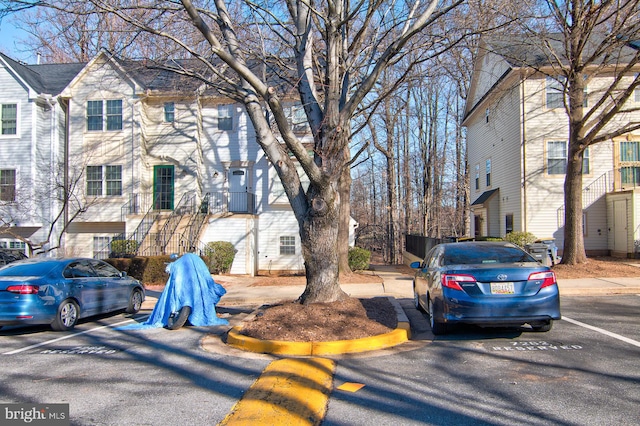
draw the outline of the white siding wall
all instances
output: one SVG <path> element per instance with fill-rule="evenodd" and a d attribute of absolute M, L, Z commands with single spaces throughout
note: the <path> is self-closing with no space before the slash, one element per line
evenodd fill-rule
<path fill-rule="evenodd" d="M 143 100 L 141 104 L 140 125 L 142 129 L 140 140 L 142 148 L 141 153 L 140 184 L 138 192 L 153 194 L 154 166 L 167 165 L 173 165 L 175 174 L 174 199 L 174 207 L 178 204 L 182 195 L 186 192 L 198 190 L 200 186 L 198 181 L 202 161 L 198 143 L 199 138 L 198 127 L 198 115 L 197 106 L 193 98 L 189 99 L 159 99 Z M 173 101 L 175 106 L 175 121 L 171 123 L 164 123 L 164 101 Z"/>
<path fill-rule="evenodd" d="M 230 272 L 232 274 L 251 274 L 251 262 L 253 262 L 254 236 L 255 218 L 248 215 L 238 215 L 231 217 L 218 217 L 210 219 L 207 224 L 207 227 L 201 237 L 201 241 L 205 243 L 219 241 L 226 241 L 232 243 L 234 247 L 237 251 Z"/>
<path fill-rule="evenodd" d="M 568 141 L 568 120 L 564 109 L 547 109 L 545 105 L 545 76 L 535 79 L 528 79 L 526 85 L 527 90 L 526 139 L 526 168 L 527 172 L 526 187 L 527 194 L 526 209 L 527 230 L 540 238 L 555 237 L 558 247 L 563 248 L 564 207 L 564 174 L 549 175 L 547 168 L 548 153 L 547 152 L 547 141 Z M 585 247 L 588 251 L 605 250 L 607 245 L 606 206 L 603 200 L 598 201 L 594 200 L 593 204 L 585 205 L 586 230 Z M 613 169 L 613 144 L 609 141 L 590 147 L 590 173 L 583 176 L 583 187 L 586 187 Z"/>
<path fill-rule="evenodd" d="M 486 52 L 476 66 L 474 78 L 476 78 L 475 85 L 475 90 L 473 94 L 472 105 L 475 105 L 492 87 L 505 72 L 509 69 L 509 65 L 504 59 L 492 52 Z"/>
<path fill-rule="evenodd" d="M 267 212 L 262 213 L 260 217 L 259 237 L 258 270 L 275 271 L 279 270 L 304 271 L 304 262 L 302 257 L 298 224 L 293 214 L 290 210 L 272 210 Z M 295 237 L 296 245 L 296 255 L 280 255 L 280 236 L 291 236 Z"/>
<path fill-rule="evenodd" d="M 472 203 L 486 191 L 499 189 L 498 193 L 494 195 L 487 207 L 488 223 L 487 233 L 491 236 L 504 236 L 506 227 L 505 214 L 514 214 L 514 230 L 520 230 L 522 225 L 520 221 L 520 205 L 521 161 L 519 116 L 520 110 L 519 91 L 517 86 L 505 92 L 503 98 L 489 107 L 489 119 L 487 123 L 484 107 L 473 116 L 467 128 L 467 135 L 468 145 L 467 150 L 470 181 L 470 198 Z M 491 159 L 491 181 L 488 187 L 486 180 L 486 161 Z M 479 165 L 479 190 L 475 187 L 476 165 Z"/>
<path fill-rule="evenodd" d="M 56 175 L 61 181 L 62 177 L 61 161 L 63 157 L 64 125 L 64 114 L 54 100 L 52 106 L 43 101 L 35 99 L 30 91 L 10 69 L 0 65 L 0 86 L 3 90 L 0 94 L 0 104 L 17 104 L 17 135 L 0 135 L 0 169 L 14 169 L 16 173 L 16 204 L 9 206 L 3 206 L 2 213 L 3 219 L 17 224 L 19 233 L 19 227 L 42 227 L 29 237 L 34 242 L 45 241 L 48 236 L 50 225 L 60 209 L 60 205 L 52 195 Z M 53 231 L 52 240 L 57 242 L 61 223 Z M 55 251 L 48 254 L 55 255 Z"/>
<path fill-rule="evenodd" d="M 2 90 L 0 94 L 0 104 L 17 104 L 17 112 L 18 122 L 17 135 L 0 135 L 0 143 L 2 147 L 0 151 L 0 169 L 16 169 L 16 196 L 25 201 L 33 199 L 33 192 L 35 173 L 35 167 L 32 156 L 36 148 L 32 145 L 34 138 L 32 125 L 33 121 L 32 116 L 33 112 L 32 103 L 28 96 L 27 88 L 20 84 L 15 75 L 7 68 L 0 65 L 0 86 Z M 31 218 L 24 209 L 20 209 L 3 206 L 3 214 L 5 218 L 9 215 L 12 222 L 31 222 Z"/>
<path fill-rule="evenodd" d="M 89 197 L 87 202 L 94 203 L 80 219 L 87 222 L 121 221 L 121 208 L 128 200 L 128 195 L 132 186 L 131 157 L 133 148 L 132 105 L 135 105 L 133 96 L 134 88 L 131 83 L 122 79 L 121 75 L 109 65 L 97 63 L 78 82 L 71 87 L 68 93 L 71 98 L 69 107 L 70 119 L 70 174 L 82 173 L 83 178 L 78 192 L 86 196 L 86 166 L 122 165 L 122 196 L 113 196 Z M 87 101 L 94 100 L 106 100 L 122 99 L 122 109 L 123 129 L 118 131 L 95 131 L 87 131 L 86 115 Z"/>

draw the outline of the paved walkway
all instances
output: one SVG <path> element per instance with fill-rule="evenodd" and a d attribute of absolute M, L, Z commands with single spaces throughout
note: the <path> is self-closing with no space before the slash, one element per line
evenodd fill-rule
<path fill-rule="evenodd" d="M 246 276 L 225 276 L 221 278 L 227 291 L 219 303 L 220 306 L 233 305 L 254 305 L 296 299 L 303 293 L 305 285 L 275 286 L 258 286 L 250 287 L 246 283 L 250 281 Z M 342 289 L 351 296 L 356 297 L 392 296 L 398 298 L 413 298 L 412 281 L 412 275 L 398 273 L 394 266 L 376 265 L 372 273 L 382 278 L 383 283 L 353 284 L 342 284 Z M 588 296 L 614 294 L 640 294 L 640 272 L 638 277 L 565 279 L 557 281 L 561 296 Z M 152 309 L 160 293 L 151 291 L 147 294 L 144 309 Z"/>
<path fill-rule="evenodd" d="M 242 284 L 243 278 L 225 276 L 224 279 L 229 283 L 226 295 L 222 297 L 220 304 L 234 304 L 269 303 L 282 300 L 294 299 L 300 296 L 304 290 L 304 285 L 286 286 L 264 286 L 248 287 Z M 346 284 L 340 285 L 344 291 L 354 297 L 393 296 L 397 298 L 413 298 L 412 282 L 413 276 L 400 273 L 394 267 L 382 266 L 375 266 L 374 273 L 382 278 L 383 283 L 358 284 Z M 568 279 L 558 280 L 558 284 L 561 295 L 584 296 L 615 294 L 640 294 L 640 271 L 638 277 L 628 278 L 598 278 Z"/>

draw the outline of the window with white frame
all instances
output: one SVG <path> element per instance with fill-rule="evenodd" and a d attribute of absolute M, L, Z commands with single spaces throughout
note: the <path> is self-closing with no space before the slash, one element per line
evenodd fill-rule
<path fill-rule="evenodd" d="M 26 245 L 25 242 L 21 241 L 10 241 L 9 244 L 9 248 L 12 249 L 20 250 L 24 250 L 26 249 Z"/>
<path fill-rule="evenodd" d="M 486 178 L 486 186 L 489 187 L 491 186 L 491 159 L 487 159 L 486 162 L 486 168 L 485 172 Z"/>
<path fill-rule="evenodd" d="M 86 194 L 89 196 L 100 196 L 104 195 L 109 196 L 118 196 L 122 195 L 122 165 L 106 165 L 104 166 L 87 166 L 86 173 L 86 181 L 87 187 Z"/>
<path fill-rule="evenodd" d="M 552 175 L 562 175 L 566 174 L 567 158 L 567 141 L 547 141 L 547 174 Z M 590 152 L 589 148 L 586 148 L 583 154 L 583 167 L 582 174 L 590 174 Z"/>
<path fill-rule="evenodd" d="M 478 164 L 476 164 L 475 169 L 475 189 L 478 190 L 480 189 L 479 179 L 480 169 L 480 165 Z"/>
<path fill-rule="evenodd" d="M 122 100 L 107 100 L 106 104 L 107 108 L 106 118 L 107 122 L 107 131 L 115 131 L 122 130 L 123 125 L 122 112 Z"/>
<path fill-rule="evenodd" d="M 16 169 L 2 169 L 0 172 L 0 201 L 7 202 L 15 202 L 16 186 Z"/>
<path fill-rule="evenodd" d="M 93 258 L 98 259 L 105 259 L 109 258 L 110 254 L 110 238 L 103 236 L 93 236 Z"/>
<path fill-rule="evenodd" d="M 548 76 L 546 79 L 546 107 L 550 109 L 558 108 L 562 108 L 564 105 L 564 99 L 565 87 L 564 89 L 566 79 L 564 76 L 554 77 Z"/>
<path fill-rule="evenodd" d="M 233 105 L 218 105 L 217 112 L 218 112 L 217 117 L 217 130 L 233 130 Z"/>
<path fill-rule="evenodd" d="M 307 117 L 303 107 L 300 105 L 292 105 L 287 109 L 288 119 L 290 125 L 292 130 L 297 133 L 303 132 L 307 132 L 309 130 L 309 126 Z"/>
<path fill-rule="evenodd" d="M 97 100 L 87 101 L 86 117 L 87 121 L 87 131 L 102 131 L 105 129 L 108 131 L 119 131 L 123 129 L 122 100 L 118 99 L 119 100 L 106 100 L 108 101 Z"/>
<path fill-rule="evenodd" d="M 562 175 L 566 173 L 567 151 L 567 141 L 547 141 L 547 174 L 552 175 Z"/>
<path fill-rule="evenodd" d="M 175 106 L 174 102 L 168 102 L 164 103 L 164 122 L 167 123 L 173 123 L 175 119 Z"/>
<path fill-rule="evenodd" d="M 566 76 L 549 77 L 546 78 L 546 107 L 551 109 L 564 107 L 564 103 L 566 87 Z M 584 91 L 583 107 L 588 107 L 588 90 L 585 84 Z M 584 78 L 585 82 L 588 78 L 585 74 Z"/>
<path fill-rule="evenodd" d="M 269 178 L 271 182 L 269 192 L 269 204 L 289 204 L 289 201 L 282 183 L 274 166 L 269 166 Z M 302 186 L 305 191 L 308 189 L 310 182 L 308 177 L 303 170 L 301 165 L 296 160 L 295 164 Z M 310 155 L 314 155 L 311 152 Z"/>
<path fill-rule="evenodd" d="M 295 236 L 280 236 L 280 255 L 296 255 L 296 243 L 295 245 L 296 240 Z"/>
<path fill-rule="evenodd" d="M 0 110 L 0 134 L 5 136 L 8 135 L 17 135 L 18 111 L 18 107 L 16 103 L 12 103 L 8 104 L 2 104 Z"/>

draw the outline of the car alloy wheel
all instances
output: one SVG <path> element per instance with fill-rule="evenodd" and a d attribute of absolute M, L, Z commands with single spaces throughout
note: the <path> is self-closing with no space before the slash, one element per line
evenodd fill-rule
<path fill-rule="evenodd" d="M 53 322 L 51 325 L 54 330 L 59 331 L 66 331 L 72 329 L 76 325 L 79 318 L 79 308 L 76 302 L 70 299 L 67 299 L 62 302 L 58 308 L 55 320 Z"/>
<path fill-rule="evenodd" d="M 134 314 L 138 312 L 141 308 L 143 300 L 142 292 L 138 289 L 134 289 L 131 294 L 128 306 L 126 312 L 130 314 Z"/>

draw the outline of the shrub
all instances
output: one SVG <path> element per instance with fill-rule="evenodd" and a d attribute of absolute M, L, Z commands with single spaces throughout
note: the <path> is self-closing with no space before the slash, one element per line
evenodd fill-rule
<path fill-rule="evenodd" d="M 161 256 L 152 256 L 148 257 L 141 281 L 146 284 L 165 284 L 169 277 L 166 271 L 166 265 L 172 261 L 169 255 L 163 255 Z"/>
<path fill-rule="evenodd" d="M 150 258 L 148 257 L 133 257 L 129 258 L 113 258 L 105 259 L 105 261 L 113 266 L 117 269 L 125 272 L 130 276 L 144 283 L 145 271 Z M 154 277 L 154 283 L 165 282 L 168 276 L 164 277 L 160 276 L 161 277 Z"/>
<path fill-rule="evenodd" d="M 505 235 L 504 240 L 510 242 L 519 246 L 523 248 L 528 244 L 532 243 L 537 239 L 531 232 L 514 231 L 509 233 Z"/>
<path fill-rule="evenodd" d="M 130 257 L 134 256 L 138 248 L 138 243 L 134 240 L 113 240 L 110 245 L 111 249 L 111 257 L 116 258 Z"/>
<path fill-rule="evenodd" d="M 235 253 L 237 252 L 232 243 L 224 241 L 208 242 L 203 251 L 202 258 L 207 265 L 209 270 L 213 274 L 228 273 L 230 270 L 235 257 Z"/>
<path fill-rule="evenodd" d="M 363 270 L 367 270 L 370 264 L 371 252 L 368 250 L 358 247 L 350 247 L 348 254 L 348 260 L 349 266 L 352 271 Z"/>

